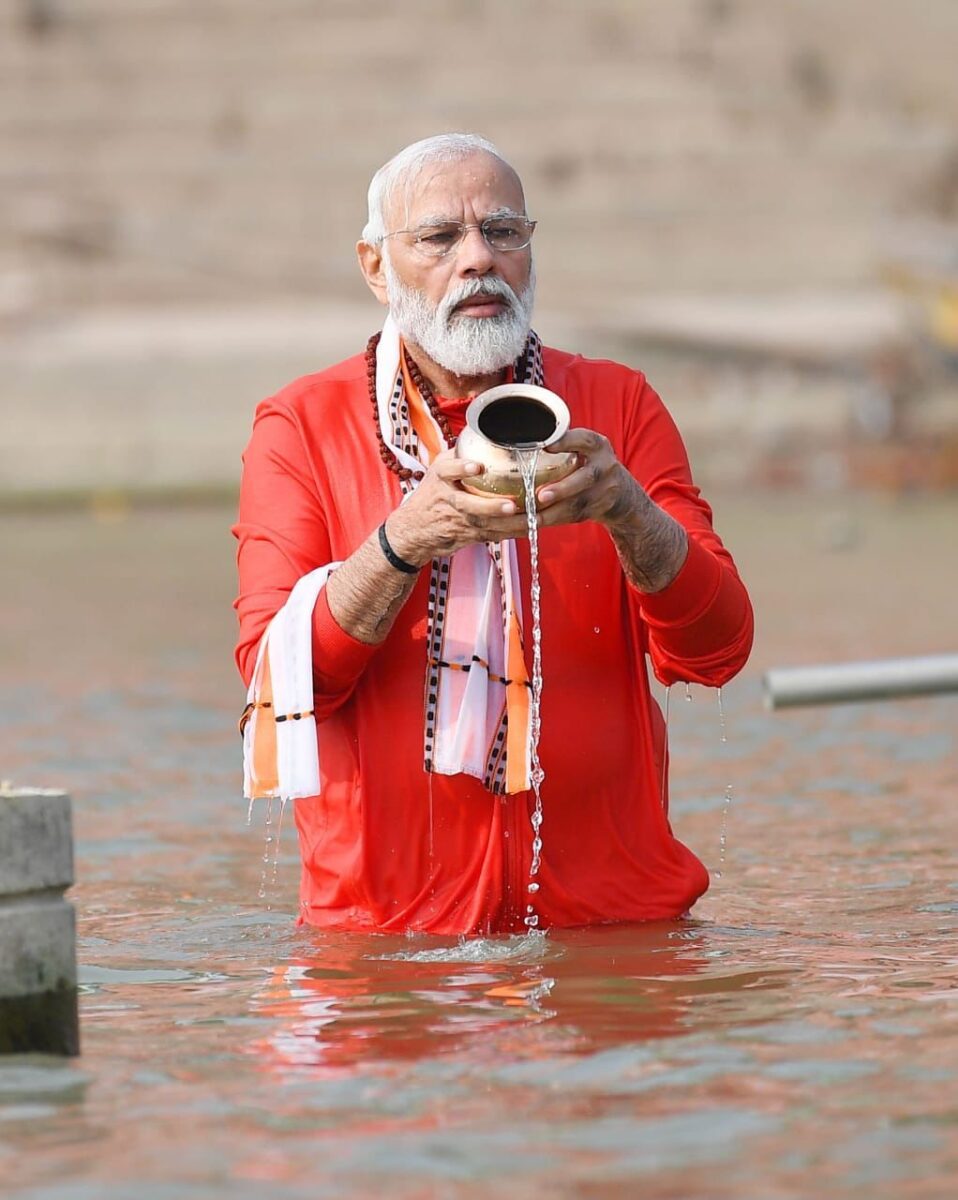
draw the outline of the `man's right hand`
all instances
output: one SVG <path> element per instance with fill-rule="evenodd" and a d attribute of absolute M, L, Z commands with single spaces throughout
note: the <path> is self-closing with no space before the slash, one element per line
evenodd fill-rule
<path fill-rule="evenodd" d="M 478 464 L 457 458 L 453 449 L 447 449 L 437 456 L 414 492 L 386 520 L 386 535 L 395 553 L 412 565 L 423 566 L 435 557 L 449 555 L 468 545 L 527 536 L 528 529 L 525 512 L 518 512 L 515 502 L 503 497 L 488 497 L 472 494 L 459 485 L 461 481 L 482 473 L 483 468 Z"/>

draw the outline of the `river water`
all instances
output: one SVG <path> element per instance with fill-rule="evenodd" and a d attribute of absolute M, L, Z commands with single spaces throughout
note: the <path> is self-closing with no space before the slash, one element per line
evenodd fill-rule
<path fill-rule="evenodd" d="M 723 693 L 727 741 L 723 743 L 714 692 L 672 693 L 673 821 L 679 835 L 717 870 L 726 784 L 734 784 L 723 873 L 688 921 L 479 940 L 330 935 L 295 930 L 295 842 L 288 822 L 274 882 L 261 900 L 262 809 L 247 829 L 235 722 L 244 695 L 230 665 L 232 579 L 226 510 L 5 516 L 2 527 L 0 773 L 17 783 L 66 787 L 74 795 L 83 1055 L 75 1061 L 17 1058 L 0 1062 L 0 1193 L 46 1200 L 375 1196 L 415 1200 L 461 1197 L 952 1197 L 958 1193 L 958 923 L 956 698 L 772 714 L 761 708 L 760 670 L 775 663 L 954 650 L 955 505 L 860 505 L 853 511 L 729 499 L 721 527 L 748 577 L 761 621 L 753 666 Z"/>

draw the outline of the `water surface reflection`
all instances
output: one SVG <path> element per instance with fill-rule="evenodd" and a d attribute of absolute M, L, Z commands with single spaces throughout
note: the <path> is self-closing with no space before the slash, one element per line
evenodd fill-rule
<path fill-rule="evenodd" d="M 715 696 L 695 691 L 693 704 L 672 704 L 672 815 L 680 835 L 716 868 L 725 785 L 735 782 L 724 873 L 690 920 L 469 941 L 318 933 L 294 928 L 296 863 L 288 831 L 266 902 L 259 899 L 263 828 L 245 828 L 234 725 L 239 690 L 229 668 L 230 544 L 211 556 L 228 514 L 139 515 L 128 528 L 29 518 L 8 546 L 0 628 L 20 631 L 3 645 L 6 689 L 0 699 L 4 776 L 70 788 L 75 800 L 84 1056 L 74 1064 L 22 1059 L 0 1064 L 0 1179 L 10 1195 L 52 1200 L 286 1197 L 593 1197 L 951 1197 L 958 1174 L 958 891 L 953 798 L 958 791 L 955 699 L 776 716 L 762 713 L 755 675 L 725 690 L 726 743 L 721 743 Z M 761 559 L 748 577 L 761 605 Z M 108 610 L 111 640 L 95 639 Z M 119 583 L 128 602 L 109 607 Z"/>
<path fill-rule="evenodd" d="M 253 997 L 252 1011 L 279 1020 L 276 1029 L 253 1049 L 273 1068 L 357 1069 L 410 1060 L 452 1057 L 471 1064 L 496 1063 L 505 1054 L 522 1058 L 597 1051 L 629 1040 L 642 1041 L 679 1035 L 691 1025 L 696 997 L 725 995 L 731 1006 L 736 991 L 781 988 L 789 971 L 783 968 L 745 970 L 722 959 L 729 952 L 708 948 L 707 928 L 694 923 L 671 923 L 472 940 L 437 945 L 435 938 L 352 937 L 332 934 L 310 935 L 317 943 L 313 954 L 299 954 L 272 969 L 269 980 Z"/>

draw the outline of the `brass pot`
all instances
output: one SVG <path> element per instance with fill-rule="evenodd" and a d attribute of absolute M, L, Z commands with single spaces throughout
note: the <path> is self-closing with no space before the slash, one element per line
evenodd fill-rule
<path fill-rule="evenodd" d="M 467 424 L 457 440 L 456 455 L 461 459 L 477 462 L 484 468 L 483 473 L 462 481 L 463 488 L 477 495 L 510 497 L 515 500 L 519 509 L 524 511 L 526 498 L 520 463 L 520 451 L 539 450 L 534 482 L 535 489 L 564 478 L 577 467 L 577 455 L 573 452 L 551 453 L 547 448 L 562 437 L 569 429 L 570 415 L 564 400 L 550 390 L 533 385 L 514 383 L 495 387 L 477 395 L 468 406 L 465 417 Z"/>

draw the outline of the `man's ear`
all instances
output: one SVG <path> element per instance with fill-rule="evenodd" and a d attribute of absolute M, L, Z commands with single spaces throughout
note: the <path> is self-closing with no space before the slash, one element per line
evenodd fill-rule
<path fill-rule="evenodd" d="M 383 247 L 369 244 L 363 241 L 359 241 L 356 248 L 360 269 L 367 284 L 381 304 L 388 306 L 387 288 L 385 274 L 383 267 Z"/>

